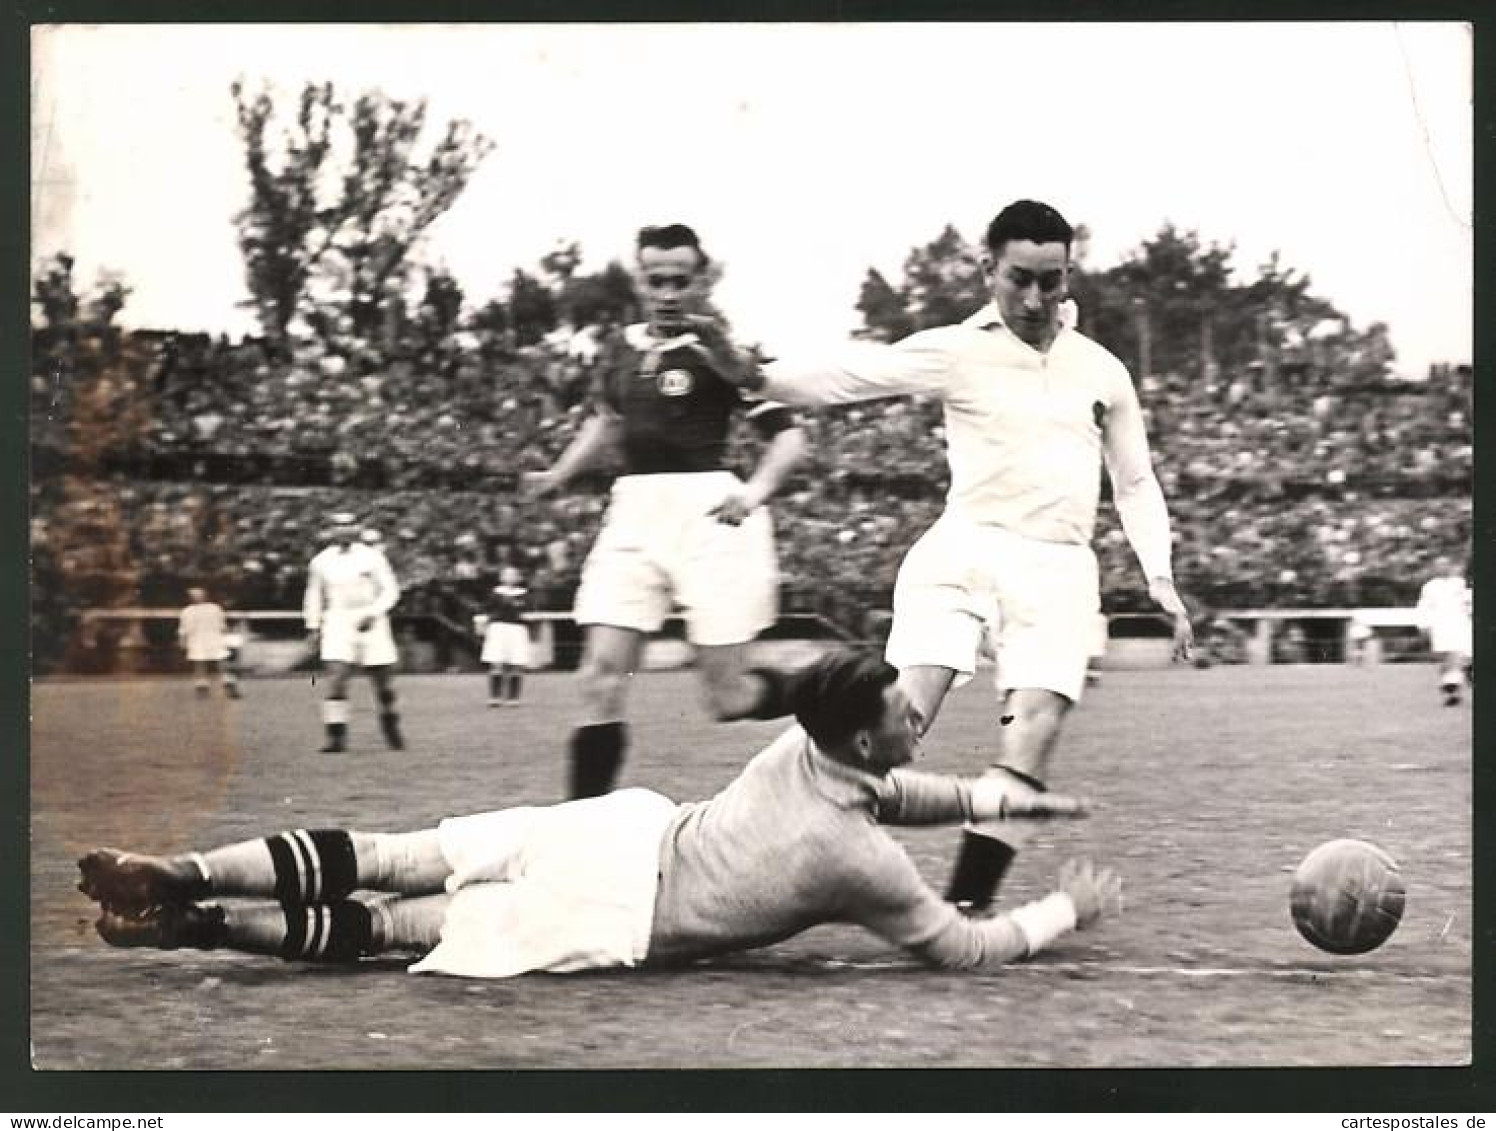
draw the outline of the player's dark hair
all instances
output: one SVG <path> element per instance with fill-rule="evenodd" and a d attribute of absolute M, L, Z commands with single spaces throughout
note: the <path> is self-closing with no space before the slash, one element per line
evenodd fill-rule
<path fill-rule="evenodd" d="M 699 267 L 703 269 L 709 264 L 710 260 L 694 230 L 685 224 L 675 223 L 661 226 L 647 226 L 640 229 L 637 236 L 636 249 L 640 253 L 645 247 L 666 250 L 682 247 L 689 247 L 695 251 L 699 262 Z"/>
<path fill-rule="evenodd" d="M 1056 209 L 1042 202 L 1024 199 L 1013 202 L 998 213 L 988 226 L 984 241 L 986 249 L 995 257 L 1000 255 L 1007 242 L 1014 240 L 1026 240 L 1036 243 L 1062 242 L 1069 252 L 1074 236 L 1074 229 Z"/>
<path fill-rule="evenodd" d="M 794 674 L 790 703 L 797 721 L 817 744 L 823 747 L 844 741 L 860 730 L 876 726 L 881 720 L 885 709 L 884 690 L 897 679 L 898 671 L 874 652 L 839 647 Z"/>

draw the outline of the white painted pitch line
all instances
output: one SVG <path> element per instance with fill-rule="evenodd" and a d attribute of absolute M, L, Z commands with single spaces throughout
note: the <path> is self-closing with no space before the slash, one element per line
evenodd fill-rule
<path fill-rule="evenodd" d="M 1270 978 L 1286 980 L 1323 980 L 1353 978 L 1382 978 L 1395 976 L 1401 980 L 1428 982 L 1447 982 L 1449 975 L 1390 970 L 1360 966 L 1337 968 L 1148 966 L 1144 965 L 1121 965 L 1103 962 L 1035 963 L 1013 963 L 987 972 L 1049 974 L 1129 975 L 1154 977 L 1209 978 Z M 827 968 L 874 971 L 898 969 L 912 971 L 922 969 L 899 961 L 845 961 L 832 959 L 823 963 Z"/>

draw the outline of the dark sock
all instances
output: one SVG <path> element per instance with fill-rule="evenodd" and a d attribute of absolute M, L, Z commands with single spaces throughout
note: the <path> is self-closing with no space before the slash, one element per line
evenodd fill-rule
<path fill-rule="evenodd" d="M 991 906 L 997 888 L 1016 855 L 1016 851 L 1005 843 L 992 837 L 965 831 L 945 899 L 979 912 Z"/>
<path fill-rule="evenodd" d="M 282 903 L 305 903 L 341 899 L 354 890 L 357 880 L 357 860 L 351 837 L 344 830 L 297 830 L 266 838 L 275 873 L 274 897 Z"/>
<path fill-rule="evenodd" d="M 520 700 L 522 693 L 522 676 L 516 673 L 510 675 L 510 700 L 517 702 Z"/>
<path fill-rule="evenodd" d="M 380 713 L 380 725 L 387 744 L 390 748 L 397 750 L 403 749 L 404 745 L 403 738 L 399 724 L 400 715 L 396 712 L 389 709 Z"/>
<path fill-rule="evenodd" d="M 570 746 L 570 797 L 574 799 L 601 795 L 611 791 L 629 742 L 627 725 L 620 721 L 578 727 L 573 733 Z"/>
<path fill-rule="evenodd" d="M 966 906 L 975 911 L 985 911 L 992 904 L 997 890 L 1016 856 L 1017 848 L 998 836 L 985 835 L 968 830 L 963 833 L 962 842 L 946 895 L 946 901 Z M 1005 773 L 1041 792 L 1046 788 L 1036 777 L 1002 766 Z"/>
<path fill-rule="evenodd" d="M 287 931 L 279 955 L 285 959 L 340 963 L 352 962 L 373 951 L 372 915 L 367 907 L 355 901 L 343 900 L 329 903 L 290 904 L 283 906 Z"/>
<path fill-rule="evenodd" d="M 488 679 L 489 691 L 489 698 L 496 700 L 502 698 L 503 693 L 502 686 L 503 678 L 501 674 L 495 672 L 491 672 Z"/>
<path fill-rule="evenodd" d="M 327 747 L 341 749 L 346 746 L 347 723 L 329 723 L 325 726 L 327 738 Z"/>

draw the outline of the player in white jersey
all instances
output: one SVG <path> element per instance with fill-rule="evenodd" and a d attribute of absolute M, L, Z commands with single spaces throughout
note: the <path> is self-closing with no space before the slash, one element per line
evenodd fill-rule
<path fill-rule="evenodd" d="M 227 698 L 239 698 L 235 672 L 227 662 L 230 657 L 229 635 L 226 616 L 221 606 L 209 600 L 204 588 L 194 587 L 188 590 L 189 603 L 179 615 L 178 638 L 193 669 L 196 692 L 200 697 L 210 695 L 210 675 L 218 675 Z"/>
<path fill-rule="evenodd" d="M 326 738 L 322 753 L 341 752 L 346 749 L 349 714 L 347 687 L 350 666 L 362 666 L 374 684 L 382 732 L 389 748 L 404 749 L 392 673 L 398 657 L 389 616 L 400 595 L 397 581 L 384 553 L 360 540 L 353 514 L 339 513 L 332 516 L 331 544 L 314 556 L 309 565 L 303 607 L 304 621 L 330 677 L 322 709 Z"/>
<path fill-rule="evenodd" d="M 1445 705 L 1454 706 L 1461 702 L 1473 654 L 1472 611 L 1472 593 L 1465 577 L 1448 558 L 1441 557 L 1437 562 L 1435 575 L 1422 586 L 1417 607 L 1419 626 L 1428 636 L 1431 648 L 1439 660 L 1439 684 Z"/>
<path fill-rule="evenodd" d="M 985 626 L 992 628 L 1003 726 L 1000 754 L 991 772 L 1042 785 L 1066 715 L 1081 695 L 1099 607 L 1098 569 L 1091 544 L 1104 462 L 1124 529 L 1144 569 L 1150 595 L 1171 616 L 1175 658 L 1189 658 L 1194 643 L 1188 613 L 1173 583 L 1169 515 L 1151 464 L 1142 411 L 1126 366 L 1107 350 L 1064 323 L 1073 229 L 1054 208 L 1035 201 L 1017 201 L 997 214 L 986 231 L 981 264 L 993 301 L 962 323 L 918 332 L 894 345 L 854 342 L 824 359 L 782 359 L 763 368 L 733 367 L 749 389 L 787 404 L 830 404 L 910 394 L 935 395 L 942 400 L 951 482 L 944 514 L 906 554 L 897 579 L 887 657 L 928 727 L 953 684 L 971 678 Z M 947 898 L 978 910 L 987 905 L 1027 831 L 1017 824 L 968 825 Z"/>

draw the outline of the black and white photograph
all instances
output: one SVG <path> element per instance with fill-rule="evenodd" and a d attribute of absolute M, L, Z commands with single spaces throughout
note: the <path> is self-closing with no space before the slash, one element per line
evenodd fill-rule
<path fill-rule="evenodd" d="M 627 1072 L 668 1070 L 1469 1068 L 1475 1041 L 1474 491 L 1475 30 L 1461 21 L 518 23 L 33 23 L 30 37 L 29 1050 L 36 1073 Z"/>

